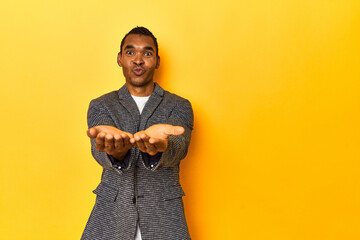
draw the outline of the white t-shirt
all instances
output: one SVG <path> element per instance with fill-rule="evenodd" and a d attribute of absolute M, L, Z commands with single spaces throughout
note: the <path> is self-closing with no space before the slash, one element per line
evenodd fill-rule
<path fill-rule="evenodd" d="M 141 97 L 131 95 L 134 100 L 135 101 L 140 112 L 140 114 L 141 114 L 144 107 L 146 103 L 150 97 L 151 96 Z"/>
<path fill-rule="evenodd" d="M 146 103 L 150 97 L 150 96 L 143 97 L 139 97 L 131 95 L 134 100 L 135 101 L 140 112 L 140 114 L 141 114 L 144 107 Z M 137 224 L 137 228 L 135 238 L 135 240 L 142 240 L 141 235 L 139 224 L 138 222 Z"/>

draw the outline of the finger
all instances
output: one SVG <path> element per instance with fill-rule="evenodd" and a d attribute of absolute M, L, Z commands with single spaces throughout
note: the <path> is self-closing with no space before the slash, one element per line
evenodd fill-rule
<path fill-rule="evenodd" d="M 87 136 L 91 138 L 95 138 L 96 137 L 98 133 L 97 129 L 93 127 L 94 128 L 89 128 L 87 131 Z"/>
<path fill-rule="evenodd" d="M 103 133 L 101 133 L 97 135 L 95 142 L 95 146 L 98 151 L 102 152 L 104 151 L 104 147 L 105 143 L 104 142 L 105 138 L 105 134 Z"/>
<path fill-rule="evenodd" d="M 160 140 L 156 138 L 150 138 L 149 141 L 150 144 L 157 144 Z"/>
<path fill-rule="evenodd" d="M 148 153 L 152 156 L 156 154 L 158 152 L 155 145 L 152 144 L 148 141 L 150 140 L 144 140 L 144 143 Z"/>
<path fill-rule="evenodd" d="M 124 142 L 121 136 L 117 134 L 114 136 L 114 145 L 115 149 L 117 149 L 118 150 L 123 148 L 124 146 Z"/>
<path fill-rule="evenodd" d="M 126 135 L 130 138 L 130 139 L 134 137 L 131 133 L 125 132 L 122 133 Z"/>
<path fill-rule="evenodd" d="M 109 134 L 107 134 L 105 138 L 105 149 L 107 153 L 113 152 L 114 150 L 114 140 L 113 135 Z"/>
<path fill-rule="evenodd" d="M 132 139 L 135 139 L 130 142 L 135 143 L 141 139 L 140 135 L 144 133 L 144 131 L 140 131 L 140 132 L 135 133 Z"/>
<path fill-rule="evenodd" d="M 182 134 L 186 131 L 185 130 L 184 128 L 180 126 L 166 125 L 164 131 L 164 133 L 168 136 L 173 135 L 177 136 Z"/>
<path fill-rule="evenodd" d="M 151 138 L 149 136 L 144 133 L 143 133 L 138 136 L 144 141 L 147 141 Z"/>
<path fill-rule="evenodd" d="M 171 126 L 170 131 L 170 135 L 174 135 L 177 136 L 182 134 L 186 131 L 185 130 L 183 127 L 179 126 Z"/>
<path fill-rule="evenodd" d="M 136 142 L 137 140 L 136 139 L 140 140 L 138 139 L 140 139 L 139 135 L 144 131 L 139 132 L 135 133 L 131 138 L 130 136 L 130 143 L 134 144 L 132 145 L 137 145 Z"/>
<path fill-rule="evenodd" d="M 136 146 L 141 150 L 139 151 L 146 152 L 146 148 L 144 143 L 142 139 L 138 136 L 135 136 L 136 144 Z"/>
<path fill-rule="evenodd" d="M 121 138 L 122 138 L 125 145 L 130 143 L 130 136 L 128 134 L 124 133 L 121 134 Z M 132 137 L 132 136 L 130 133 L 131 137 Z"/>
<path fill-rule="evenodd" d="M 126 145 L 131 144 L 129 145 L 134 145 L 135 143 L 134 137 L 131 133 L 125 132 L 122 134 L 122 136 L 124 140 L 124 144 Z"/>
<path fill-rule="evenodd" d="M 149 143 L 150 143 L 156 148 L 157 152 L 164 152 L 166 150 L 168 143 L 168 141 L 163 139 L 157 139 L 151 138 L 150 140 L 149 138 Z"/>
<path fill-rule="evenodd" d="M 147 152 L 147 150 L 143 141 L 141 140 L 137 141 L 136 140 L 136 145 L 139 149 L 139 150 L 143 152 Z"/>
<path fill-rule="evenodd" d="M 130 136 L 126 134 L 122 134 L 121 136 L 123 140 L 124 144 L 124 148 L 128 148 L 127 149 L 132 147 L 135 146 L 136 146 L 136 142 L 134 138 L 132 137 L 133 138 L 128 137 Z M 135 142 L 133 143 L 132 144 L 132 139 Z M 132 136 L 131 133 L 130 135 Z"/>

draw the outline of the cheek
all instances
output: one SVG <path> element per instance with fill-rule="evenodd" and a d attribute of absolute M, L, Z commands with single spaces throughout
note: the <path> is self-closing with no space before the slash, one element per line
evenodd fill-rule
<path fill-rule="evenodd" d="M 123 74 L 125 77 L 129 75 L 129 70 L 126 68 L 122 67 L 122 70 Z"/>
<path fill-rule="evenodd" d="M 149 69 L 155 69 L 156 67 L 156 61 L 155 60 L 151 60 L 147 62 L 147 67 L 148 65 Z"/>
<path fill-rule="evenodd" d="M 122 65 L 123 72 L 129 72 L 131 68 L 130 68 L 126 63 Z"/>

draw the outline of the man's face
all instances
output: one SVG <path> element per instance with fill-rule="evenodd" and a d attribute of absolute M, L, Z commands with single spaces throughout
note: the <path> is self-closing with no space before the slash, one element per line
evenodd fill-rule
<path fill-rule="evenodd" d="M 153 83 L 153 77 L 155 70 L 159 67 L 160 59 L 156 55 L 156 50 L 155 45 L 153 40 L 150 36 L 135 34 L 131 34 L 126 37 L 123 45 L 122 54 L 119 53 L 117 60 L 119 66 L 122 67 L 123 71 L 127 84 L 130 84 L 135 87 L 141 87 L 146 86 Z"/>

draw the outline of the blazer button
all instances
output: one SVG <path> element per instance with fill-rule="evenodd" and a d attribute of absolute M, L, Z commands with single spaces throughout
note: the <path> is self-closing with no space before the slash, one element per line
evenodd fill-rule
<path fill-rule="evenodd" d="M 121 166 L 115 166 L 115 170 L 120 174 L 122 173 Z"/>
<path fill-rule="evenodd" d="M 133 197 L 133 204 L 137 203 L 136 202 L 136 197 Z"/>

